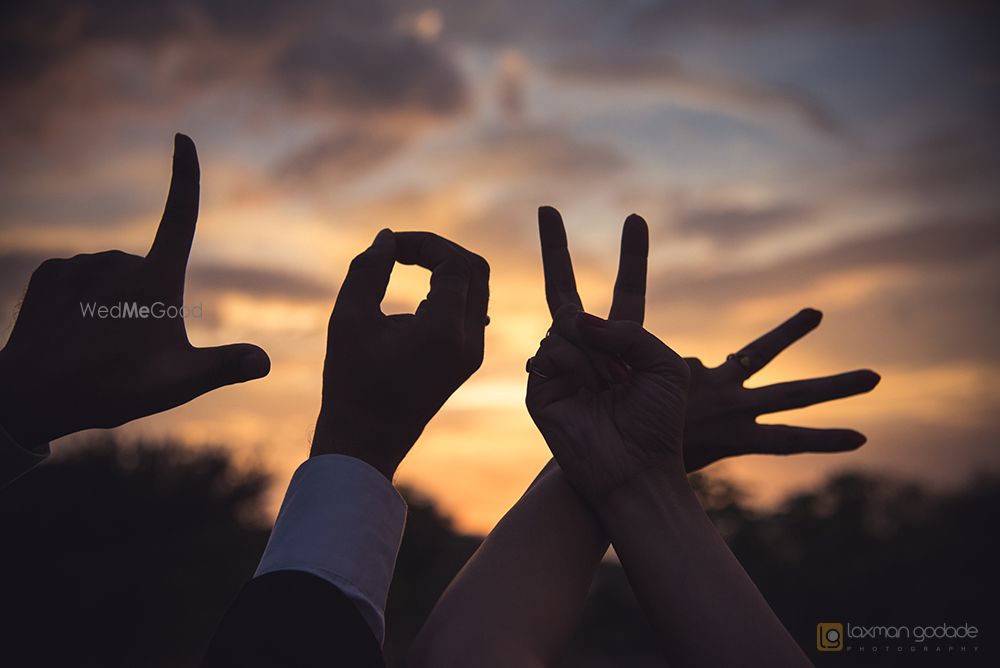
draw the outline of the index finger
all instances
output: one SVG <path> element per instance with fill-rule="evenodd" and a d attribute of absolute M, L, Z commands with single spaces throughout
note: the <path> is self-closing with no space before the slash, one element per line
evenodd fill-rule
<path fill-rule="evenodd" d="M 561 307 L 567 304 L 575 304 L 580 311 L 584 307 L 577 291 L 565 228 L 560 214 L 554 207 L 543 206 L 538 209 L 538 217 L 546 298 L 551 315 L 554 317 Z"/>
<path fill-rule="evenodd" d="M 648 227 L 644 219 L 633 213 L 625 221 L 622 233 L 619 267 L 615 285 L 609 319 L 616 320 L 628 320 L 642 324 L 644 320 L 645 300 L 649 244 Z"/>
<path fill-rule="evenodd" d="M 395 238 L 393 232 L 387 228 L 378 233 L 371 246 L 353 259 L 339 291 L 334 310 L 348 309 L 374 316 L 381 315 L 380 306 L 388 286 L 395 260 Z"/>
<path fill-rule="evenodd" d="M 170 186 L 162 218 L 152 245 L 146 257 L 149 264 L 164 283 L 183 286 L 185 271 L 194 235 L 198 215 L 200 188 L 200 170 L 196 149 L 192 139 L 178 132 L 175 136 L 175 145 Z"/>
<path fill-rule="evenodd" d="M 745 346 L 738 352 L 730 356 L 722 366 L 728 373 L 743 380 L 757 372 L 784 350 L 818 326 L 822 318 L 822 312 L 807 307 L 774 329 Z"/>
<path fill-rule="evenodd" d="M 462 329 L 466 317 L 472 273 L 472 269 L 468 260 L 458 248 L 451 242 L 435 234 L 426 232 L 400 232 L 395 234 L 396 242 L 396 260 L 402 264 L 421 266 L 431 271 L 430 290 L 426 298 L 417 309 L 417 316 L 424 315 Z"/>

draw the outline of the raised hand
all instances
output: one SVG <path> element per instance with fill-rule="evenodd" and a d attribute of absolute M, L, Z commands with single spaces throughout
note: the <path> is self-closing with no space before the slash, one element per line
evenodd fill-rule
<path fill-rule="evenodd" d="M 697 358 L 687 358 L 691 373 L 684 441 L 684 454 L 687 471 L 694 471 L 725 457 L 747 454 L 791 454 L 805 452 L 831 452 L 855 449 L 865 442 L 865 437 L 856 431 L 843 429 L 811 429 L 781 425 L 762 425 L 755 422 L 758 415 L 809 406 L 870 391 L 879 383 L 879 376 L 870 370 L 859 370 L 828 377 L 784 383 L 756 389 L 743 388 L 743 383 L 779 353 L 818 325 L 822 316 L 818 311 L 807 309 L 733 355 L 721 366 L 709 369 Z M 618 274 L 609 319 L 643 323 L 644 314 L 648 245 L 648 230 L 644 221 L 634 214 L 625 221 Z M 567 304 L 583 309 L 577 290 L 563 222 L 558 212 L 549 206 L 538 209 L 547 303 L 553 316 Z"/>
<path fill-rule="evenodd" d="M 823 314 L 813 309 L 804 309 L 781 325 L 746 346 L 715 368 L 707 368 L 696 358 L 686 359 L 691 369 L 691 377 L 685 435 L 685 460 L 688 471 L 694 471 L 725 457 L 749 454 L 790 454 L 806 452 L 836 452 L 856 449 L 867 441 L 861 433 L 848 429 L 817 429 L 771 424 L 757 424 L 756 416 L 809 406 L 870 391 L 879 383 L 880 376 L 871 370 L 858 370 L 820 378 L 781 383 L 754 389 L 743 388 L 743 383 L 786 348 L 818 326 Z"/>
<path fill-rule="evenodd" d="M 145 258 L 116 251 L 47 260 L 33 274 L 8 343 L 0 353 L 0 424 L 24 447 L 33 447 L 82 429 L 115 427 L 131 420 L 172 408 L 219 387 L 262 377 L 268 374 L 271 363 L 263 349 L 247 343 L 197 349 L 188 342 L 184 321 L 178 311 L 183 305 L 185 273 L 198 215 L 200 171 L 195 146 L 189 137 L 176 135 L 173 173 L 164 213 L 151 249 Z"/>
<path fill-rule="evenodd" d="M 489 266 L 482 258 L 435 234 L 420 232 L 394 233 L 387 229 L 380 232 L 370 247 L 353 260 L 337 299 L 329 324 L 327 353 L 323 377 L 323 399 L 312 447 L 312 455 L 343 454 L 364 460 L 390 478 L 425 427 L 449 396 L 482 365 L 487 318 Z M 431 269 L 430 292 L 414 314 L 384 315 L 380 308 L 395 262 Z"/>
<path fill-rule="evenodd" d="M 606 320 L 578 311 L 571 304 L 558 311 L 551 331 L 529 363 L 527 408 L 566 476 L 581 493 L 592 500 L 601 498 L 638 475 L 653 470 L 684 473 L 682 439 L 689 370 L 683 359 L 635 322 Z M 585 352 L 588 348 L 621 363 L 619 376 L 609 379 Z"/>
<path fill-rule="evenodd" d="M 690 367 L 684 360 L 635 322 L 605 320 L 580 312 L 571 304 L 559 309 L 552 329 L 529 364 L 527 407 L 567 480 L 582 495 L 614 547 L 633 590 L 671 665 L 696 666 L 807 666 L 811 664 L 767 604 L 702 509 L 686 475 L 682 441 Z M 601 364 L 609 359 L 621 365 L 620 374 L 605 375 Z"/>

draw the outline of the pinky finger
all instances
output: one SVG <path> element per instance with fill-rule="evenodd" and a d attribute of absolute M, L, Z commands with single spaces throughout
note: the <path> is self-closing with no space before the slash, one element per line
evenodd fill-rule
<path fill-rule="evenodd" d="M 770 424 L 761 424 L 756 427 L 747 454 L 771 454 L 782 455 L 813 452 L 841 452 L 855 450 L 864 444 L 867 439 L 862 433 L 848 429 L 819 429 Z"/>

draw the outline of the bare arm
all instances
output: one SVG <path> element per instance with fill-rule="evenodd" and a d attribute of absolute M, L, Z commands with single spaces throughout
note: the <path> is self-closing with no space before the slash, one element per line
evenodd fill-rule
<path fill-rule="evenodd" d="M 527 667 L 551 665 L 563 650 L 574 629 L 595 572 L 608 547 L 608 540 L 595 516 L 569 484 L 557 465 L 549 464 L 494 529 L 446 590 L 418 637 L 411 653 L 412 666 L 468 665 L 505 667 L 514 665 Z"/>
<path fill-rule="evenodd" d="M 456 656 L 488 665 L 547 665 L 565 648 L 598 566 L 609 540 L 598 519 L 551 461 L 512 509 L 503 518 L 442 597 L 419 636 L 412 655 L 416 665 L 436 665 Z M 754 416 L 788 407 L 781 391 L 763 393 L 741 387 L 744 381 L 783 350 L 817 326 L 822 314 L 809 308 L 748 345 L 718 368 L 706 368 L 698 359 L 688 359 L 691 381 L 683 449 L 687 471 L 695 471 L 721 458 L 750 453 L 783 453 L 851 450 L 864 442 L 864 436 L 851 430 L 815 430 L 757 425 Z M 648 232 L 642 218 L 630 217 L 623 230 L 621 258 L 610 317 L 640 323 L 643 319 Z M 580 307 L 563 223 L 555 209 L 544 208 L 538 213 L 547 300 L 553 316 L 566 303 Z M 871 390 L 879 379 L 873 372 L 860 371 L 771 388 L 801 389 L 799 407 Z M 535 606 L 549 613 L 543 624 L 525 612 Z M 475 640 L 495 633 L 488 646 Z"/>
<path fill-rule="evenodd" d="M 654 468 L 607 496 L 597 510 L 610 536 L 635 594 L 673 666 L 807 666 L 811 664 L 768 605 L 702 509 L 683 471 Z"/>
<path fill-rule="evenodd" d="M 778 620 L 705 515 L 687 481 L 682 444 L 690 368 L 678 355 L 636 323 L 608 321 L 566 307 L 557 314 L 552 336 L 546 338 L 530 365 L 527 407 L 568 480 L 596 511 L 622 562 L 631 584 L 670 661 L 685 666 L 747 665 L 754 666 L 809 666 L 808 660 Z M 595 354 L 613 357 L 624 371 L 605 380 L 593 363 Z"/>

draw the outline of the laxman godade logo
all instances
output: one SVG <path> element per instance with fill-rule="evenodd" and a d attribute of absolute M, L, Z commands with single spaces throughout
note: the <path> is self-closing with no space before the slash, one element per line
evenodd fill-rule
<path fill-rule="evenodd" d="M 816 646 L 819 651 L 824 652 L 842 651 L 844 644 L 844 632 L 842 623 L 836 622 L 822 622 L 817 624 L 817 635 Z"/>
<path fill-rule="evenodd" d="M 866 625 L 837 622 L 821 622 L 816 624 L 816 646 L 818 651 L 874 654 L 881 653 L 928 653 L 956 655 L 975 655 L 979 653 L 980 628 L 968 623 L 957 624 L 907 625 Z"/>

